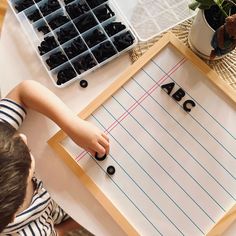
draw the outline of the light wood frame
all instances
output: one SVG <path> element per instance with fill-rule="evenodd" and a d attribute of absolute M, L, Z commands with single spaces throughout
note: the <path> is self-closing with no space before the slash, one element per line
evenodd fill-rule
<path fill-rule="evenodd" d="M 236 92 L 220 78 L 218 74 L 207 65 L 188 48 L 184 45 L 171 33 L 167 33 L 142 56 L 133 64 L 111 85 L 105 90 L 93 101 L 84 109 L 78 115 L 83 119 L 87 118 L 123 85 L 132 77 L 146 64 L 164 48 L 168 45 L 172 46 L 197 67 L 211 81 L 224 93 L 225 93 L 232 102 L 236 104 Z M 66 163 L 70 168 L 80 179 L 80 180 L 93 195 L 103 206 L 111 216 L 121 227 L 127 235 L 139 235 L 135 229 L 119 211 L 108 199 L 97 186 L 83 170 L 72 157 L 68 151 L 59 143 L 68 136 L 61 130 L 48 140 L 48 143 Z M 225 215 L 205 236 L 214 236 L 221 235 L 236 219 L 236 203 Z"/>

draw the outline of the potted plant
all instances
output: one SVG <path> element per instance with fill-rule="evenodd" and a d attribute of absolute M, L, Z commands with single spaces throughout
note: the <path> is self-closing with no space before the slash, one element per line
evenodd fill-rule
<path fill-rule="evenodd" d="M 236 45 L 236 0 L 196 0 L 189 5 L 190 9 L 194 10 L 198 7 L 200 9 L 196 16 L 194 20 L 191 28 L 189 34 L 188 40 L 191 48 L 200 56 L 207 59 L 216 59 L 220 58 L 228 53 L 234 49 Z"/>

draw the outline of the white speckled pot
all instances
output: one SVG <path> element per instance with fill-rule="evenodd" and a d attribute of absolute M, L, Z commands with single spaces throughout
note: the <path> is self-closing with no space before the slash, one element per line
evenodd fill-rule
<path fill-rule="evenodd" d="M 190 46 L 193 51 L 201 57 L 207 59 L 209 59 L 210 54 L 212 49 L 211 42 L 213 35 L 215 31 L 207 22 L 205 18 L 204 12 L 203 10 L 199 10 L 194 20 L 191 28 L 189 33 L 188 40 Z"/>

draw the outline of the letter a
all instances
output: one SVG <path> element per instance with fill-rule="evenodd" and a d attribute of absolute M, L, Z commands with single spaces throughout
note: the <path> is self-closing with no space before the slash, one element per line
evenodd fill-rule
<path fill-rule="evenodd" d="M 173 89 L 175 85 L 175 83 L 174 82 L 170 82 L 172 83 L 165 84 L 161 86 L 162 89 L 166 91 L 169 96 L 170 94 Z"/>

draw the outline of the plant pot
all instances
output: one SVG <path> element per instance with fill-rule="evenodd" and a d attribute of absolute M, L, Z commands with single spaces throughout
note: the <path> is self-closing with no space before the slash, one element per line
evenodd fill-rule
<path fill-rule="evenodd" d="M 196 54 L 205 59 L 210 59 L 210 55 L 213 48 L 211 45 L 211 41 L 214 33 L 215 33 L 215 30 L 210 26 L 206 20 L 204 12 L 204 10 L 199 10 L 194 20 L 189 33 L 188 38 L 188 42 L 191 48 Z M 219 57 L 218 57 L 214 59 L 219 59 Z"/>

